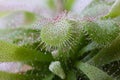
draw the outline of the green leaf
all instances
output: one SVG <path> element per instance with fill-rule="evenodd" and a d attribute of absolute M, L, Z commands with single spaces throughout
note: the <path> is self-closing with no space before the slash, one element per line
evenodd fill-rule
<path fill-rule="evenodd" d="M 0 30 L 1 32 L 0 31 L 1 36 L 0 34 L 0 40 L 2 40 L 13 43 L 17 44 L 21 46 L 23 46 L 27 45 L 27 47 L 31 47 L 35 46 L 33 45 L 35 42 L 39 42 L 38 45 L 39 45 L 40 41 L 39 36 L 40 38 L 40 30 L 33 29 L 27 28 L 28 29 L 24 28 L 18 28 L 14 29 L 11 29 L 7 30 L 9 29 Z M 35 47 L 37 47 L 36 45 Z"/>
<path fill-rule="evenodd" d="M 114 18 L 118 16 L 120 16 L 120 9 L 119 11 L 120 7 L 120 0 L 116 0 L 116 1 L 113 5 L 111 9 L 108 14 L 104 17 L 102 18 L 110 18 L 108 17 L 113 18 Z"/>
<path fill-rule="evenodd" d="M 13 31 L 12 29 L 12 31 L 9 29 L 0 29 L 0 38 Z"/>
<path fill-rule="evenodd" d="M 15 26 L 13 27 L 18 27 L 22 26 L 29 25 L 36 21 L 38 17 L 35 13 L 27 11 L 10 11 L 6 14 L 2 15 L 1 22 L 4 22 L 0 24 L 4 25 L 1 27 L 5 28 L 4 27 L 6 28 L 11 27 Z M 2 14 L 5 12 L 1 13 L 3 12 L 0 13 Z M 17 19 L 18 18 L 20 19 Z"/>
<path fill-rule="evenodd" d="M 83 53 L 85 53 L 89 51 L 93 50 L 98 47 L 96 43 L 94 42 L 92 42 L 80 50 L 79 55 L 80 53 L 80 56 L 85 54 Z"/>
<path fill-rule="evenodd" d="M 29 49 L 22 47 L 20 47 L 16 45 L 12 44 L 2 41 L 0 41 L 0 62 L 10 62 L 25 61 L 33 61 L 38 60 L 39 61 L 50 62 L 52 59 L 53 61 L 53 59 L 51 55 L 52 54 L 45 54 L 41 52 L 36 51 L 36 50 Z"/>
<path fill-rule="evenodd" d="M 36 19 L 36 15 L 34 13 L 26 11 L 23 12 L 25 19 L 26 23 L 31 23 L 35 21 Z"/>
<path fill-rule="evenodd" d="M 67 76 L 67 80 L 77 80 L 77 77 L 74 71 L 72 70 L 68 72 Z"/>
<path fill-rule="evenodd" d="M 63 0 L 64 2 L 64 8 L 69 11 L 70 10 L 71 10 L 73 5 L 75 1 L 76 0 Z"/>
<path fill-rule="evenodd" d="M 110 76 L 108 75 L 104 72 L 96 67 L 93 66 L 86 63 L 78 62 L 76 65 L 76 67 L 82 71 L 83 73 L 87 75 L 90 80 L 115 80 Z"/>
<path fill-rule="evenodd" d="M 55 8 L 55 1 L 53 0 L 48 0 L 48 6 L 53 9 Z"/>
<path fill-rule="evenodd" d="M 102 49 L 100 48 L 96 48 L 86 53 L 88 55 L 85 55 L 83 59 L 80 61 L 85 62 L 89 60 L 96 55 L 99 51 L 100 50 Z"/>
<path fill-rule="evenodd" d="M 99 66 L 110 63 L 111 62 L 115 61 L 120 60 L 120 36 L 118 36 L 111 44 L 110 46 L 104 48 L 99 52 L 98 52 L 96 56 L 95 56 L 90 60 L 87 62 L 93 65 Z"/>
<path fill-rule="evenodd" d="M 1 12 L 0 13 L 0 18 L 4 17 L 12 13 L 9 11 L 3 11 Z"/>
<path fill-rule="evenodd" d="M 81 12 L 80 16 L 82 17 L 86 17 L 84 18 L 89 17 L 94 17 L 92 18 L 96 17 L 100 17 L 100 16 L 105 14 L 108 9 L 109 9 L 110 5 L 107 5 L 105 1 L 105 0 L 104 1 L 98 0 L 94 0 Z"/>
<path fill-rule="evenodd" d="M 29 80 L 30 78 L 24 75 L 11 73 L 4 72 L 0 71 L 0 80 Z"/>
<path fill-rule="evenodd" d="M 47 75 L 44 79 L 41 80 L 53 80 L 54 75 L 53 74 L 49 74 L 51 75 Z"/>
<path fill-rule="evenodd" d="M 38 80 L 51 80 L 54 76 L 49 70 L 47 66 L 43 65 L 43 67 L 41 67 L 35 68 L 26 72 L 25 75 L 27 75 L 31 76 L 31 80 L 33 79 Z M 42 65 L 41 64 L 41 66 L 42 66 Z"/>
<path fill-rule="evenodd" d="M 30 65 L 30 66 L 38 69 L 39 68 L 43 69 L 41 68 L 48 68 L 50 63 L 51 62 L 47 62 L 35 61 L 28 61 L 23 63 L 26 64 Z M 46 70 L 47 70 L 48 69 L 46 69 Z M 42 69 L 42 71 L 43 71 L 43 70 Z M 41 71 L 40 70 L 40 72 L 41 72 Z"/>
<path fill-rule="evenodd" d="M 83 23 L 83 30 L 88 34 L 90 39 L 91 39 L 95 42 L 101 45 L 103 45 L 110 44 L 118 35 L 120 30 L 118 25 L 114 22 L 110 20 L 106 20 L 102 21 L 95 21 L 97 22 L 88 21 Z"/>
<path fill-rule="evenodd" d="M 29 21 L 33 21 L 37 18 L 36 17 L 35 13 L 27 11 L 22 10 L 20 11 L 5 11 L 7 12 L 3 11 L 5 12 L 0 12 L 0 16 L 4 17 L 13 16 L 16 14 L 20 13 L 24 16 L 26 21 L 29 20 Z"/>

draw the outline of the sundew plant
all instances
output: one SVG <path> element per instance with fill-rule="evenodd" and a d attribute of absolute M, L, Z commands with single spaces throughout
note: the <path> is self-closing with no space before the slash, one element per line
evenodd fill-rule
<path fill-rule="evenodd" d="M 8 70 L 4 70 L 0 69 L 0 80 L 120 80 L 120 0 L 44 0 L 39 0 L 35 2 L 38 3 L 44 2 L 46 7 L 44 8 L 39 5 L 39 6 L 32 8 L 32 4 L 35 0 L 30 0 L 26 2 L 25 1 L 19 2 L 21 1 L 11 0 L 12 2 L 5 0 L 1 0 L 0 5 L 0 63 L 14 63 L 19 65 L 13 65 L 11 66 L 17 68 L 17 71 Z M 75 6 L 80 2 L 77 8 Z M 11 65 L 7 66 L 3 66 L 6 68 Z"/>

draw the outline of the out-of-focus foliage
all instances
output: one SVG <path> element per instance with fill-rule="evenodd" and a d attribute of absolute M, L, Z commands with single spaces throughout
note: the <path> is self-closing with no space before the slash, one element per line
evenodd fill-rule
<path fill-rule="evenodd" d="M 119 0 L 91 0 L 88 4 L 84 6 L 83 10 L 77 15 L 75 15 L 74 10 L 75 3 L 80 2 L 77 0 L 44 0 L 36 1 L 38 5 L 38 2 L 42 2 L 46 5 L 43 7 L 42 5 L 41 7 L 37 6 L 30 10 L 26 7 L 22 8 L 17 6 L 15 10 L 9 9 L 11 10 L 1 11 L 0 12 L 0 62 L 4 63 L 5 62 L 17 62 L 21 63 L 22 69 L 24 64 L 31 67 L 31 69 L 27 70 L 20 71 L 17 73 L 6 72 L 0 71 L 0 80 L 120 80 L 120 61 L 119 63 L 120 57 L 120 33 L 119 35 L 120 30 L 119 7 L 120 5 Z M 23 2 L 19 4 L 28 5 Z M 31 4 L 30 9 L 33 3 L 31 0 Z M 58 12 L 61 12 L 58 16 Z M 85 0 L 82 2 L 87 1 Z"/>
<path fill-rule="evenodd" d="M 105 17 L 105 18 L 109 18 L 109 17 L 113 18 L 119 16 L 120 16 L 120 9 L 119 11 L 120 7 L 120 0 L 116 0 L 116 1 L 113 5 L 110 11 Z"/>

